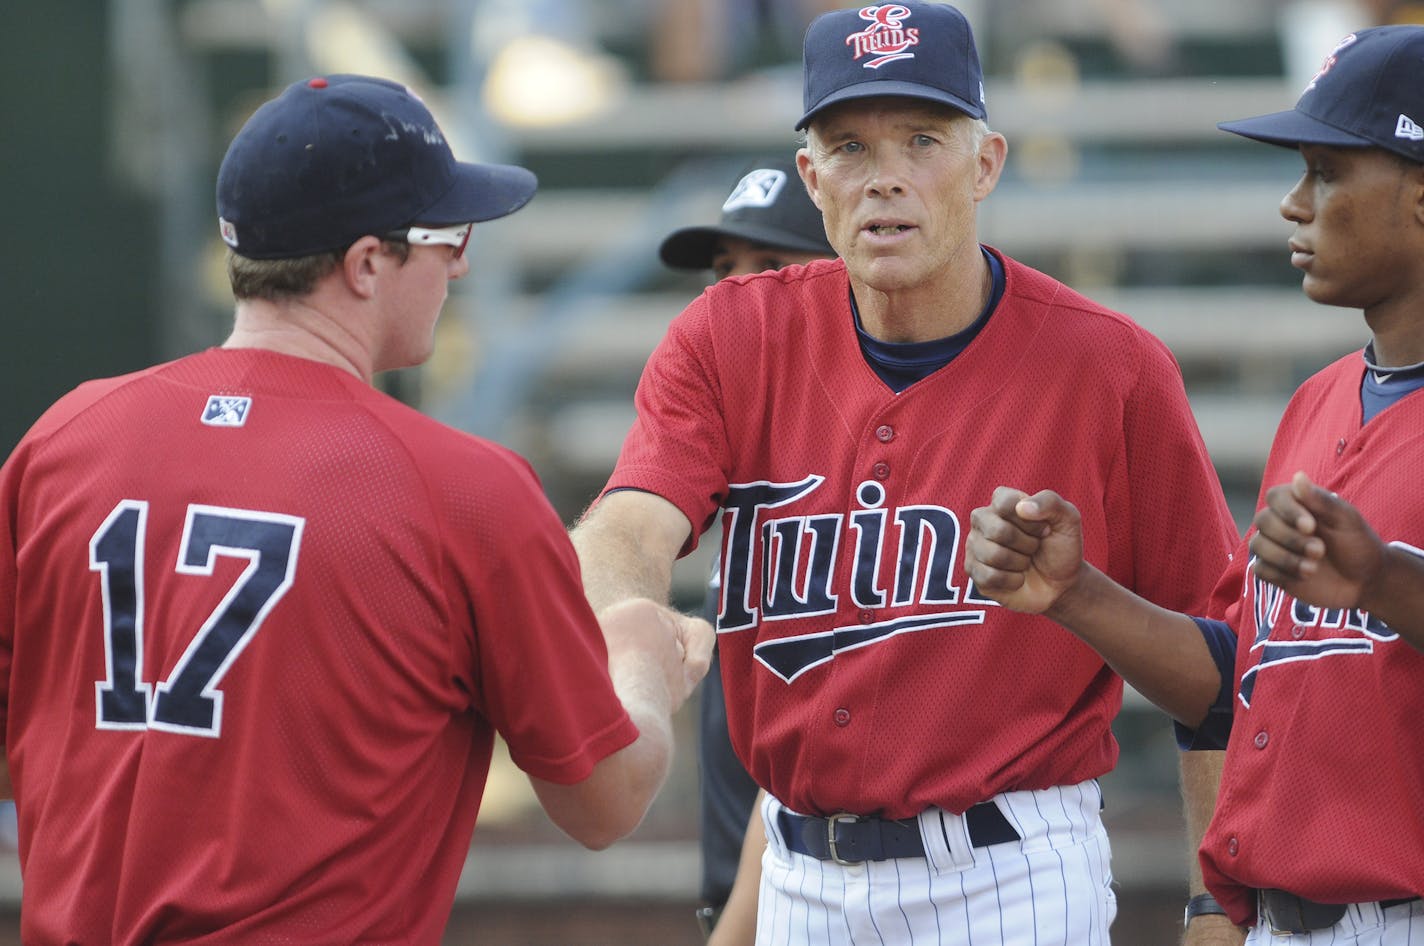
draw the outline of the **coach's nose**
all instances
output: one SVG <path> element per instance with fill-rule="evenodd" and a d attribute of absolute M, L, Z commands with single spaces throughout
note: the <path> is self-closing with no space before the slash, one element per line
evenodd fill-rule
<path fill-rule="evenodd" d="M 866 185 L 867 192 L 879 196 L 888 196 L 902 194 L 905 189 L 905 161 L 894 153 L 880 153 L 873 156 Z"/>

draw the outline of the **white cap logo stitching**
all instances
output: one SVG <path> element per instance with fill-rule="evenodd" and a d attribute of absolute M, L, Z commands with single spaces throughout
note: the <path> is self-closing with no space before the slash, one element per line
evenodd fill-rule
<path fill-rule="evenodd" d="M 903 5 L 892 4 L 879 6 L 866 6 L 859 11 L 859 16 L 871 24 L 862 31 L 847 36 L 845 42 L 854 49 L 853 59 L 858 60 L 867 55 L 875 56 L 864 64 L 864 68 L 875 69 L 889 62 L 914 57 L 914 53 L 907 50 L 919 43 L 919 30 L 915 28 L 904 28 L 901 21 L 911 15 L 911 11 Z"/>
<path fill-rule="evenodd" d="M 1401 113 L 1398 118 L 1394 137 L 1414 141 L 1424 141 L 1424 127 L 1422 127 L 1408 116 Z"/>
<path fill-rule="evenodd" d="M 1318 80 L 1328 72 L 1336 63 L 1339 53 L 1357 41 L 1357 34 L 1351 33 L 1344 37 L 1334 48 L 1324 61 L 1319 71 L 1314 74 L 1302 93 L 1307 92 L 1315 88 Z"/>
<path fill-rule="evenodd" d="M 742 207 L 763 208 L 773 206 L 788 177 L 784 172 L 773 169 L 757 169 L 748 173 L 740 180 L 722 206 L 722 212 L 726 213 Z"/>

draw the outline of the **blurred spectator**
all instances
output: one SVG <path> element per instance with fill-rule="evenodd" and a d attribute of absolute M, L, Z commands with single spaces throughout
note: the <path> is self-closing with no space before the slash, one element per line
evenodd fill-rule
<path fill-rule="evenodd" d="M 1114 58 L 1114 70 L 1140 74 L 1161 74 L 1173 71 L 1178 63 L 1177 35 L 1171 17 L 1164 7 L 1164 0 L 1000 0 L 984 4 L 978 22 L 987 22 L 987 37 L 980 42 L 990 50 L 988 70 L 1000 73 L 1017 71 L 1023 58 L 1035 54 L 1045 42 L 1100 40 Z"/>
<path fill-rule="evenodd" d="M 1424 24 L 1424 3 L 1419 0 L 1365 0 L 1365 6 L 1371 18 L 1371 25 Z"/>
<path fill-rule="evenodd" d="M 655 7 L 650 50 L 650 71 L 655 80 L 672 82 L 708 82 L 728 79 L 768 64 L 799 63 L 802 37 L 809 22 L 823 12 L 853 5 L 842 0 L 666 0 Z"/>
<path fill-rule="evenodd" d="M 1285 74 L 1296 92 L 1308 84 L 1322 66 L 1322 50 L 1330 50 L 1346 35 L 1360 29 L 1381 25 L 1424 24 L 1424 0 L 1283 0 L 1277 7 L 1277 21 L 1281 40 Z"/>
<path fill-rule="evenodd" d="M 1382 13 L 1382 7 L 1394 4 L 1387 0 L 1285 0 L 1277 6 L 1277 19 L 1281 45 L 1284 74 L 1293 90 L 1298 92 L 1306 86 L 1322 66 L 1322 51 L 1332 49 L 1342 37 L 1357 29 L 1375 24 L 1374 17 Z"/>
<path fill-rule="evenodd" d="M 627 65 L 603 49 L 584 4 L 567 0 L 480 0 L 473 27 L 472 43 L 474 52 L 487 64 L 483 93 L 485 106 L 496 119 L 508 125 L 537 127 L 587 119 L 609 107 L 624 91 L 629 80 Z"/>

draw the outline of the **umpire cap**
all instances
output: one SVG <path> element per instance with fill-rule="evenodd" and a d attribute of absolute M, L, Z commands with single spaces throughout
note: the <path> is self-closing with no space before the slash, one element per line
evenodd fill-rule
<path fill-rule="evenodd" d="M 297 81 L 255 111 L 231 142 L 217 175 L 217 205 L 221 237 L 235 252 L 252 259 L 294 258 L 346 247 L 364 235 L 382 235 L 411 225 L 438 227 L 496 219 L 518 210 L 533 197 L 538 184 L 533 173 L 521 167 L 458 162 L 430 111 L 409 88 L 388 79 L 342 74 Z"/>
<path fill-rule="evenodd" d="M 802 183 L 794 162 L 784 158 L 755 160 L 745 169 L 722 206 L 720 222 L 714 226 L 695 226 L 678 229 L 667 236 L 659 247 L 659 256 L 667 266 L 677 269 L 698 270 L 711 268 L 718 241 L 729 236 L 784 250 L 835 255 L 827 239 L 820 211 L 811 200 Z"/>
<path fill-rule="evenodd" d="M 1307 144 L 1347 147 L 1377 147 L 1424 164 L 1424 38 L 1424 25 L 1394 25 L 1366 29 L 1347 35 L 1331 52 L 1291 110 L 1217 124 L 1222 130 L 1272 144 L 1291 147 Z"/>

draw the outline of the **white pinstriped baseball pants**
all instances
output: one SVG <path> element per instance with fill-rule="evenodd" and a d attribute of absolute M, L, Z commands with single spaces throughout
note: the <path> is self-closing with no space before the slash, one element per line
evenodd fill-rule
<path fill-rule="evenodd" d="M 993 799 L 1023 840 L 971 848 L 962 817 L 933 808 L 918 819 L 927 855 L 846 866 L 789 851 L 776 828 L 780 803 L 768 795 L 761 809 L 769 843 L 763 859 L 756 941 L 759 946 L 1048 946 L 1109 946 L 1109 928 L 1116 914 L 1107 835 L 1100 818 L 1101 790 L 1095 781 L 1045 790 L 1003 793 Z"/>
<path fill-rule="evenodd" d="M 1383 908 L 1376 903 L 1355 904 L 1348 907 L 1345 915 L 1335 926 L 1309 933 L 1284 936 L 1273 935 L 1263 924 L 1252 928 L 1246 940 L 1247 946 L 1338 946 L 1419 946 L 1424 943 L 1424 900 Z"/>

